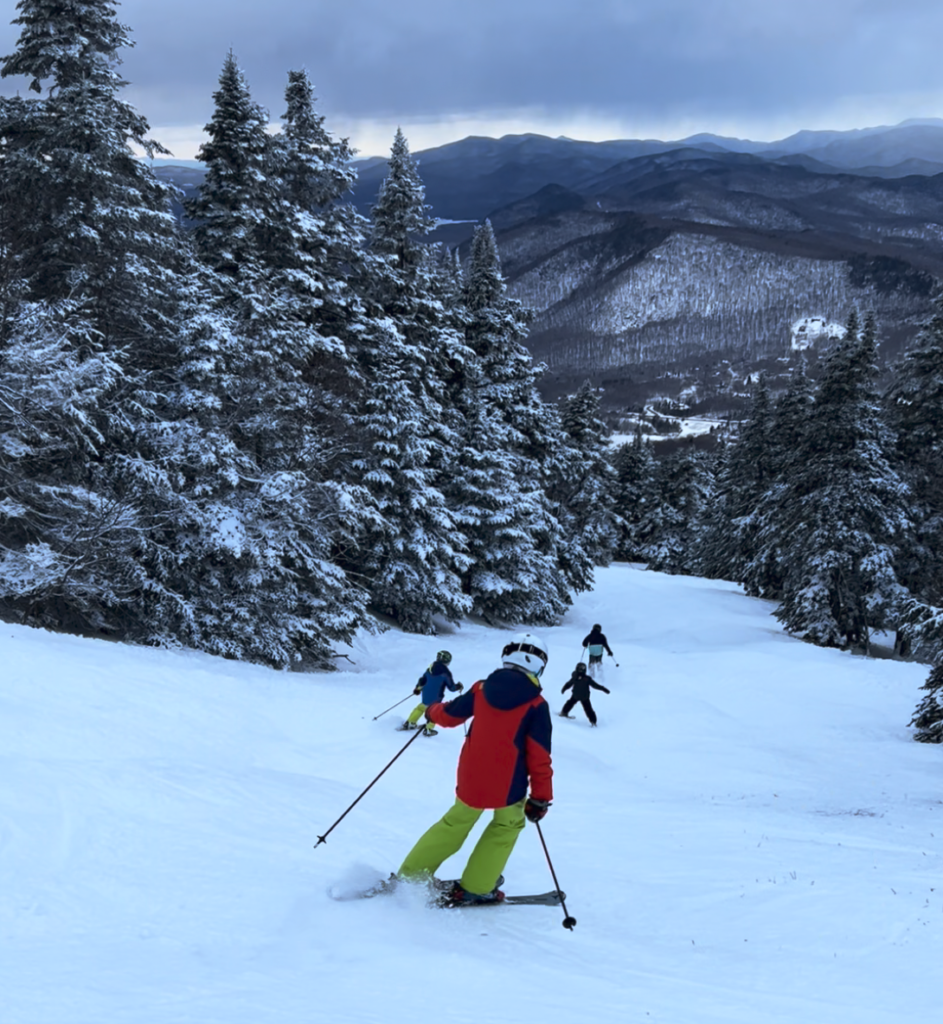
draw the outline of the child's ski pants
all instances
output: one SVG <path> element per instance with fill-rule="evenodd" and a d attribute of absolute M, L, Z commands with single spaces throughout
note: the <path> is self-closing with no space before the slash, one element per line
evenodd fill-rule
<path fill-rule="evenodd" d="M 460 881 L 462 888 L 471 894 L 484 894 L 492 891 L 504 869 L 516 842 L 525 824 L 524 809 L 525 799 L 509 806 L 494 809 L 492 819 L 486 827 L 469 857 Z M 459 851 L 484 809 L 473 808 L 456 798 L 455 803 L 442 818 L 424 833 L 407 856 L 399 870 L 399 875 L 404 878 L 419 878 L 433 875 L 443 862 Z"/>

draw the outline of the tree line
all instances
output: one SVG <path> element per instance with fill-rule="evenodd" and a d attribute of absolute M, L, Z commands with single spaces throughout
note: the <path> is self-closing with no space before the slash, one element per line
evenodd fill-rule
<path fill-rule="evenodd" d="M 876 321 L 853 314 L 813 384 L 801 369 L 776 399 L 762 379 L 738 439 L 709 451 L 683 447 L 661 458 L 642 436 L 611 449 L 595 389 L 587 383 L 562 403 L 546 403 L 537 391 L 541 373 L 524 346 L 532 314 L 506 293 L 495 237 L 487 221 L 476 229 L 468 258 L 426 240 L 435 223 L 405 137 L 396 133 L 386 176 L 368 219 L 348 201 L 356 182 L 348 143 L 328 131 L 306 72 L 289 72 L 280 127 L 273 134 L 232 53 L 225 58 L 201 154 L 207 177 L 186 207 L 188 231 L 170 210 L 174 194 L 130 148 L 160 154 L 145 119 L 121 99 L 120 50 L 132 42 L 109 0 L 20 0 L 18 48 L 0 66 L 3 75 L 25 76 L 36 96 L 0 99 L 0 602 L 7 615 L 31 623 L 160 645 L 179 645 L 274 666 L 331 664 L 336 646 L 385 617 L 421 634 L 472 614 L 494 623 L 554 624 L 611 558 L 740 582 L 750 594 L 778 601 L 777 615 L 789 632 L 813 643 L 867 647 L 874 631 L 894 631 L 898 647 L 938 663 L 915 719 L 920 737 L 943 738 L 943 465 L 943 310 L 927 323 L 886 390 L 878 388 Z"/>
<path fill-rule="evenodd" d="M 557 621 L 613 549 L 613 513 L 586 467 L 601 462 L 603 426 L 584 426 L 573 402 L 549 406 L 536 390 L 540 372 L 523 344 L 531 314 L 507 295 L 491 226 L 478 226 L 468 260 L 425 240 L 435 223 L 405 137 L 396 133 L 386 178 L 368 219 L 348 201 L 355 182 L 350 145 L 327 130 L 305 71 L 289 72 L 280 127 L 273 135 L 232 53 L 224 61 L 200 157 L 206 181 L 184 207 L 192 230 L 182 231 L 170 209 L 175 192 L 132 154 L 133 144 L 152 157 L 164 153 L 145 120 L 121 98 L 120 50 L 132 42 L 109 0 L 20 0 L 18 48 L 2 61 L 2 76 L 24 76 L 35 95 L 0 100 L 0 599 L 21 621 L 163 645 L 180 645 L 277 666 L 330 664 L 335 646 L 387 615 L 409 631 L 433 633 L 437 622 L 476 614 L 491 622 L 545 624 Z"/>
<path fill-rule="evenodd" d="M 774 399 L 763 375 L 756 384 L 751 411 L 735 441 L 710 452 L 682 450 L 657 462 L 640 438 L 616 452 L 622 518 L 617 556 L 646 562 L 652 568 L 741 582 L 747 594 L 778 602 L 774 613 L 790 634 L 819 645 L 869 651 L 875 633 L 893 635 L 895 651 L 935 664 L 913 721 L 917 740 L 943 742 L 943 308 L 941 304 L 893 370 L 889 386 L 879 387 L 878 330 L 874 315 L 849 314 L 843 338 L 826 352 L 815 383 L 800 363 L 785 390 Z"/>

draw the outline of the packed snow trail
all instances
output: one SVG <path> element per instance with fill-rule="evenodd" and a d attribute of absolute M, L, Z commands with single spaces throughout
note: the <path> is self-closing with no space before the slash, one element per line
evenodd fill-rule
<path fill-rule="evenodd" d="M 559 907 L 495 907 L 478 914 L 431 910 L 410 886 L 385 899 L 336 903 L 329 888 L 394 870 L 419 834 L 450 806 L 461 729 L 417 741 L 316 851 L 315 841 L 402 746 L 399 711 L 371 720 L 409 690 L 439 648 L 452 650 L 454 677 L 467 685 L 496 667 L 504 634 L 472 623 L 434 639 L 388 632 L 359 639 L 343 672 L 313 675 L 280 673 L 197 654 L 140 649 L 6 625 L 0 636 L 0 1021 L 7 1024 L 297 1024 L 315 1021 L 411 1023 L 423 1012 L 442 1022 L 609 1022 L 873 1024 L 936 1018 L 938 998 L 931 983 L 943 953 L 941 863 L 943 750 L 912 742 L 907 726 L 926 667 L 858 658 L 801 644 L 783 635 L 765 603 L 746 598 L 731 584 L 653 574 L 622 565 L 599 571 L 596 591 L 580 597 L 561 627 L 542 631 L 551 648 L 544 689 L 555 713 L 590 624 L 601 621 L 621 670 L 608 657 L 599 728 L 553 716 L 556 799 L 542 827 L 576 930 L 564 930 Z M 528 825 L 506 870 L 508 892 L 539 893 L 553 887 L 535 830 Z M 442 867 L 443 878 L 459 874 L 462 855 Z"/>

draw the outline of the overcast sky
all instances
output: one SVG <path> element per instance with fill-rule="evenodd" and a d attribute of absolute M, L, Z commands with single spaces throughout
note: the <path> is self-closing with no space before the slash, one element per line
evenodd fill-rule
<path fill-rule="evenodd" d="M 245 72 L 255 98 L 278 120 L 287 70 L 305 66 L 316 86 L 320 109 L 334 133 L 348 135 L 364 156 L 387 153 L 396 126 L 401 123 L 414 151 L 473 134 L 499 135 L 526 131 L 588 139 L 625 138 L 677 139 L 703 130 L 770 142 L 804 128 L 852 128 L 895 123 L 911 117 L 943 116 L 943 4 L 936 0 L 313 0 L 123 0 L 118 18 L 131 27 L 136 46 L 124 54 L 123 72 L 131 84 L 126 97 L 150 120 L 154 135 L 180 158 L 194 158 L 225 54 L 232 48 Z M 12 53 L 19 35 L 10 1 L 0 31 L 0 55 Z M 7 78 L 0 87 L 8 95 L 21 84 Z"/>

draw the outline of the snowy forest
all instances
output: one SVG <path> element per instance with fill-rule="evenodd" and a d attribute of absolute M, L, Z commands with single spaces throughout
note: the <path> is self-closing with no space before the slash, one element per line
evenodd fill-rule
<path fill-rule="evenodd" d="M 279 129 L 273 133 L 232 52 L 225 59 L 201 152 L 207 175 L 181 226 L 170 209 L 174 191 L 133 153 L 166 154 L 141 115 L 121 99 L 120 53 L 132 40 L 108 1 L 21 0 L 18 49 L 2 61 L 2 76 L 23 76 L 35 95 L 0 99 L 0 599 L 8 619 L 160 646 L 181 646 L 278 667 L 327 667 L 356 630 L 390 621 L 420 634 L 473 614 L 493 624 L 553 624 L 612 559 L 742 583 L 748 594 L 778 601 L 777 616 L 791 633 L 819 645 L 867 649 L 874 633 L 893 633 L 897 650 L 936 664 L 916 719 L 919 739 L 943 740 L 943 545 L 943 310 L 927 324 L 885 388 L 878 386 L 879 326 L 873 315 L 853 311 L 814 382 L 799 370 L 785 393 L 773 396 L 762 379 L 738 438 L 707 452 L 690 445 L 660 457 L 644 438 L 613 448 L 589 383 L 560 403 L 544 402 L 526 342 L 531 312 L 507 295 L 492 226 L 479 225 L 467 256 L 424 240 L 436 223 L 404 135 L 396 133 L 387 176 L 368 218 L 346 199 L 356 185 L 350 146 L 327 130 L 306 71 L 289 71 Z"/>

